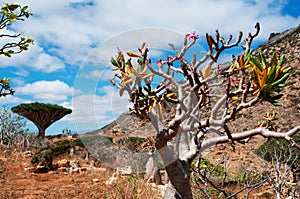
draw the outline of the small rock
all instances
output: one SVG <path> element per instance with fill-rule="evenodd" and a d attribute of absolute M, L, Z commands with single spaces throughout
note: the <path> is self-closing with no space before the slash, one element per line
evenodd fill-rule
<path fill-rule="evenodd" d="M 33 156 L 33 152 L 31 151 L 26 151 L 22 154 L 26 157 L 32 157 Z"/>
<path fill-rule="evenodd" d="M 90 166 L 89 169 L 90 170 L 94 172 L 106 172 L 107 170 L 108 169 L 104 168 L 99 167 L 101 168 Z"/>
<path fill-rule="evenodd" d="M 59 171 L 66 172 L 68 168 L 66 167 L 62 167 L 58 168 Z"/>
<path fill-rule="evenodd" d="M 87 168 L 86 167 L 83 167 L 79 168 L 80 173 L 81 172 L 83 172 L 87 171 Z"/>
<path fill-rule="evenodd" d="M 57 162 L 58 168 L 67 167 L 69 167 L 70 163 L 70 161 L 65 159 L 61 160 L 60 160 Z"/>
<path fill-rule="evenodd" d="M 116 134 L 114 133 L 118 133 L 119 129 L 114 129 L 113 128 L 112 133 Z"/>
<path fill-rule="evenodd" d="M 28 172 L 34 172 L 35 171 L 35 167 L 28 167 L 23 169 L 25 170 L 23 171 Z"/>
<path fill-rule="evenodd" d="M 69 173 L 78 173 L 79 172 L 79 168 L 75 168 L 71 167 L 69 171 Z"/>
<path fill-rule="evenodd" d="M 96 178 L 91 180 L 93 181 L 92 182 L 98 183 L 99 181 L 100 183 L 100 180 Z"/>
<path fill-rule="evenodd" d="M 113 175 L 104 183 L 107 185 L 111 185 L 116 182 L 116 181 L 118 178 L 117 173 L 113 173 Z"/>
<path fill-rule="evenodd" d="M 42 166 L 38 165 L 39 166 L 35 167 L 33 172 L 36 173 L 47 173 L 48 172 L 48 168 L 46 166 L 40 165 Z"/>
<path fill-rule="evenodd" d="M 78 160 L 71 160 L 70 163 L 70 167 L 74 168 L 72 169 L 79 168 L 80 167 L 79 162 Z"/>
<path fill-rule="evenodd" d="M 49 171 L 49 174 L 55 174 L 59 172 L 56 170 L 54 171 Z"/>
<path fill-rule="evenodd" d="M 219 148 L 219 150 L 223 151 L 224 150 L 227 148 L 223 145 L 220 145 Z"/>

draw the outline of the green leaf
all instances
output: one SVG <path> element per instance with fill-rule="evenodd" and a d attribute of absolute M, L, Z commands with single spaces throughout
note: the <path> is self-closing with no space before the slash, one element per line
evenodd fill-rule
<path fill-rule="evenodd" d="M 274 123 L 273 121 L 269 123 L 269 126 L 271 126 L 275 125 L 275 121 Z"/>
<path fill-rule="evenodd" d="M 26 12 L 28 8 L 28 6 L 24 6 L 22 9 L 22 12 Z"/>
<path fill-rule="evenodd" d="M 268 84 L 272 82 L 275 76 L 276 72 L 276 67 L 275 66 L 273 67 L 272 68 L 266 79 L 266 84 Z"/>
<path fill-rule="evenodd" d="M 282 66 L 285 61 L 285 56 L 283 54 L 280 59 L 280 61 L 279 61 L 277 66 Z"/>
<path fill-rule="evenodd" d="M 284 88 L 287 84 L 288 83 L 284 83 L 282 84 L 281 84 L 276 85 L 280 88 Z"/>
<path fill-rule="evenodd" d="M 8 54 L 13 54 L 15 52 L 12 50 L 7 51 Z"/>
<path fill-rule="evenodd" d="M 274 86 L 285 83 L 285 82 L 289 76 L 289 73 L 287 73 L 278 80 L 270 84 L 273 86 Z"/>
<path fill-rule="evenodd" d="M 281 104 L 279 102 L 275 101 L 270 103 L 275 106 L 280 106 Z"/>
<path fill-rule="evenodd" d="M 250 49 L 247 49 L 245 53 L 244 60 L 245 63 L 249 58 L 251 54 L 251 53 Z"/>
<path fill-rule="evenodd" d="M 30 13 L 26 12 L 24 14 L 26 18 L 29 18 L 30 17 Z"/>
<path fill-rule="evenodd" d="M 252 65 L 256 65 L 259 70 L 262 71 L 263 71 L 263 69 L 260 62 L 256 59 L 253 57 L 251 57 Z"/>
<path fill-rule="evenodd" d="M 276 65 L 277 61 L 277 53 L 275 52 L 273 52 L 270 62 L 270 65 L 268 66 L 272 67 Z"/>
<path fill-rule="evenodd" d="M 265 58 L 261 50 L 261 49 L 258 50 L 261 60 L 261 62 L 263 69 L 267 68 L 267 63 Z"/>
<path fill-rule="evenodd" d="M 113 65 L 117 67 L 120 67 L 118 62 L 112 57 L 111 60 L 110 60 Z"/>

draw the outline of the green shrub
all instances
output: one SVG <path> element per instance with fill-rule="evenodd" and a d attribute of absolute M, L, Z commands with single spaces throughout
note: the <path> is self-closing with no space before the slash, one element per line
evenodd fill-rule
<path fill-rule="evenodd" d="M 75 146 L 84 147 L 84 145 L 81 139 L 80 138 L 76 138 L 78 139 L 73 140 L 73 145 Z"/>
<path fill-rule="evenodd" d="M 98 135 L 95 135 L 91 136 L 85 136 L 81 138 L 80 139 L 81 144 L 88 145 L 88 146 L 99 145 L 111 146 L 113 142 L 112 143 L 112 138 L 107 136 Z"/>
<path fill-rule="evenodd" d="M 299 181 L 300 179 L 300 159 L 299 150 L 296 148 L 291 147 L 289 143 L 285 140 L 279 139 L 281 140 L 272 139 L 262 144 L 255 152 L 256 154 L 262 158 L 267 161 L 272 161 L 272 157 L 274 157 L 276 152 L 278 154 L 282 153 L 281 154 L 280 159 L 281 162 L 285 162 L 287 164 L 291 166 L 291 169 L 293 173 L 294 181 Z M 297 135 L 293 136 L 294 141 L 298 144 L 300 144 L 300 135 Z M 291 156 L 291 158 L 287 158 Z"/>
<path fill-rule="evenodd" d="M 71 140 L 60 140 L 55 142 L 53 147 L 51 147 L 51 150 L 53 154 L 53 156 L 57 157 L 57 156 L 67 153 L 73 145 L 73 141 Z"/>
<path fill-rule="evenodd" d="M 53 155 L 52 151 L 48 149 L 45 149 L 41 151 L 40 152 L 35 154 L 32 158 L 31 160 L 31 164 L 37 166 L 37 165 L 44 166 L 45 166 L 47 171 L 51 170 L 52 168 Z"/>
<path fill-rule="evenodd" d="M 127 137 L 129 138 L 124 138 L 120 139 L 117 143 L 118 145 L 122 145 L 126 147 L 132 151 L 139 152 L 140 148 L 141 150 L 141 145 L 144 141 L 145 143 L 145 139 L 140 137 Z"/>
<path fill-rule="evenodd" d="M 281 161 L 284 161 L 284 158 L 288 157 L 290 154 L 291 152 L 292 154 L 292 158 L 290 159 L 295 160 L 296 165 L 297 164 L 300 165 L 300 158 L 298 154 L 299 154 L 299 150 L 295 148 L 291 148 L 291 150 L 288 148 L 290 148 L 290 144 L 285 140 L 279 139 L 281 140 L 272 139 L 262 144 L 255 152 L 256 154 L 262 158 L 267 161 L 271 161 L 273 156 L 275 152 L 282 152 L 283 155 Z M 300 135 L 294 135 L 293 138 L 297 144 L 300 144 Z"/>
<path fill-rule="evenodd" d="M 41 148 L 36 154 L 38 154 L 46 150 L 50 150 L 53 156 L 56 157 L 67 153 L 72 147 L 77 146 L 84 147 L 84 145 L 80 139 L 76 139 L 74 140 L 59 140 L 53 143 L 53 145 Z"/>
<path fill-rule="evenodd" d="M 227 169 L 226 171 L 222 165 L 215 165 L 213 164 L 207 159 L 202 158 L 200 162 L 199 169 L 204 169 L 210 172 L 212 172 L 212 174 L 216 176 L 223 177 L 224 174 L 228 172 Z M 194 162 L 194 166 L 196 166 L 196 162 Z"/>

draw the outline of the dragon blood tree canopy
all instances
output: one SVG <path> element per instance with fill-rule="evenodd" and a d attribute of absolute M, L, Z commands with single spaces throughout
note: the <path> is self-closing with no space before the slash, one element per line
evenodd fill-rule
<path fill-rule="evenodd" d="M 53 123 L 59 120 L 65 116 L 66 115 L 72 113 L 72 110 L 55 104 L 48 104 L 35 102 L 33 103 L 24 103 L 14 107 L 10 110 L 13 110 L 11 111 L 25 117 L 26 118 L 34 123 L 37 127 L 39 131 L 38 136 L 39 138 L 44 139 L 45 134 L 45 130 Z"/>

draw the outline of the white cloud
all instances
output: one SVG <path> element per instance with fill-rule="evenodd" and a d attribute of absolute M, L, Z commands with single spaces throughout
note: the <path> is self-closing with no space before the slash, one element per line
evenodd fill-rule
<path fill-rule="evenodd" d="M 105 72 L 105 70 L 101 70 L 95 69 L 91 71 L 86 73 L 81 74 L 81 77 L 89 79 L 89 78 L 93 78 L 100 79 Z"/>
<path fill-rule="evenodd" d="M 16 75 L 22 77 L 26 77 L 30 74 L 29 73 L 27 70 L 20 68 L 22 69 L 19 69 L 13 73 Z"/>
<path fill-rule="evenodd" d="M 3 105 L 14 104 L 27 103 L 31 102 L 30 100 L 21 98 L 19 97 L 13 96 L 9 95 L 11 96 L 1 97 L 0 100 L 0 104 Z"/>
<path fill-rule="evenodd" d="M 21 76 L 27 76 L 27 74 L 24 68 L 28 69 L 32 69 L 36 71 L 42 72 L 49 73 L 59 70 L 64 70 L 65 66 L 63 62 L 59 57 L 53 56 L 43 51 L 45 50 L 36 44 L 32 46 L 31 46 L 28 51 L 23 51 L 22 53 L 13 55 L 11 58 L 5 57 L 0 58 L 0 63 L 1 67 L 15 67 L 19 70 L 14 74 Z"/>
<path fill-rule="evenodd" d="M 56 57 L 45 53 L 41 53 L 36 59 L 32 65 L 34 69 L 38 70 L 39 71 L 43 71 L 48 73 L 62 69 L 66 68 L 65 67 L 61 60 L 60 60 Z"/>
<path fill-rule="evenodd" d="M 89 130 L 96 129 L 114 120 L 119 114 L 123 113 L 128 110 L 129 106 L 126 96 L 120 98 L 117 90 L 110 86 L 105 86 L 100 88 L 103 95 L 90 94 L 86 94 L 75 96 L 73 98 L 72 106 L 73 112 L 73 116 L 79 131 L 86 129 L 86 126 L 89 125 Z M 65 104 L 66 107 L 71 105 Z"/>
<path fill-rule="evenodd" d="M 21 86 L 25 84 L 25 80 L 22 78 L 17 77 L 15 78 L 14 78 L 11 80 L 13 84 L 14 83 L 16 85 Z"/>
<path fill-rule="evenodd" d="M 183 33 L 194 30 L 202 34 L 208 31 L 212 33 L 217 27 L 224 36 L 228 36 L 230 33 L 235 34 L 240 30 L 245 31 L 245 35 L 250 31 L 254 30 L 253 26 L 257 21 L 261 21 L 262 31 L 260 35 L 260 39 L 264 39 L 268 38 L 270 32 L 278 32 L 290 27 L 297 26 L 300 18 L 293 18 L 289 16 L 282 16 L 280 12 L 286 2 L 282 0 L 253 1 L 239 0 L 198 1 L 198 0 L 179 1 L 167 0 L 163 1 L 159 0 L 143 1 L 134 0 L 120 1 L 112 1 L 108 0 L 94 1 L 72 0 L 73 1 L 49 0 L 33 0 L 29 1 L 21 0 L 22 4 L 28 4 L 30 9 L 34 15 L 25 22 L 17 24 L 17 29 L 29 34 L 39 42 L 47 43 L 49 45 L 57 46 L 54 52 L 64 59 L 67 64 L 79 64 L 88 54 L 92 50 L 91 46 L 130 30 L 150 27 L 165 28 Z M 132 40 L 138 40 L 137 36 L 132 34 L 130 40 L 118 40 L 118 46 L 127 41 L 132 43 Z M 162 35 L 164 43 L 173 42 L 167 35 Z M 74 7 L 69 3 L 82 3 L 82 6 Z M 151 33 L 150 31 L 146 37 L 151 38 Z M 140 9 L 136 9 L 137 5 Z"/>
<path fill-rule="evenodd" d="M 49 102 L 53 102 L 62 101 L 67 99 L 67 97 L 72 95 L 74 89 L 66 84 L 66 83 L 59 80 L 51 81 L 47 81 L 41 80 L 43 81 L 39 81 L 32 83 L 30 83 L 20 87 L 15 88 L 17 94 L 29 95 L 33 96 L 34 99 Z"/>

